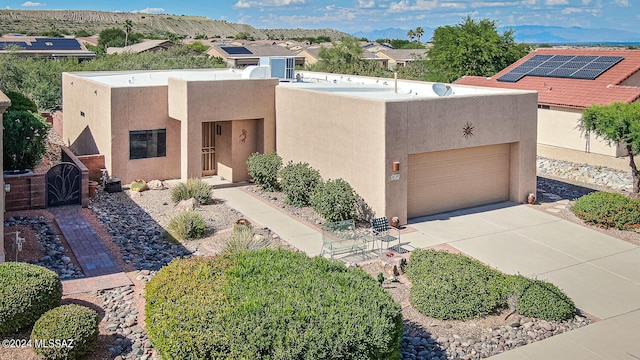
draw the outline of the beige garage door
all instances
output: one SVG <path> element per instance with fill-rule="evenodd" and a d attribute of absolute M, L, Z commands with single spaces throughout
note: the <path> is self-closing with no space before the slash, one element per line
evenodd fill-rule
<path fill-rule="evenodd" d="M 509 144 L 495 145 L 453 150 L 409 155 L 408 178 L 408 217 L 410 218 L 485 204 L 508 200 L 509 196 Z"/>

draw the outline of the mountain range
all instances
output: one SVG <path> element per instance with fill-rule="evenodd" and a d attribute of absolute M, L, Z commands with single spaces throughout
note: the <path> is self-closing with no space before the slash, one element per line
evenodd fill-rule
<path fill-rule="evenodd" d="M 591 29 L 579 27 L 566 27 L 550 26 L 528 25 L 522 25 L 520 26 L 503 27 L 497 28 L 501 33 L 509 29 L 515 30 L 515 41 L 536 44 L 599 44 L 597 43 L 608 44 L 616 43 L 623 44 L 627 44 L 640 43 L 640 32 L 623 31 L 614 29 Z M 366 38 L 370 40 L 385 39 L 408 39 L 406 29 L 392 28 L 387 29 L 353 33 L 352 35 L 359 38 Z M 434 28 L 424 28 L 424 34 L 421 41 L 429 41 L 433 34 Z"/>

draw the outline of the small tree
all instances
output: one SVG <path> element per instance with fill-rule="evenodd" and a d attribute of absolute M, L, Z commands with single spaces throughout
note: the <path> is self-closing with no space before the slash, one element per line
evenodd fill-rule
<path fill-rule="evenodd" d="M 125 46 L 127 46 L 128 45 L 129 35 L 131 33 L 133 26 L 132 22 L 130 19 L 126 19 L 124 23 L 125 35 Z"/>
<path fill-rule="evenodd" d="M 414 32 L 415 37 L 416 37 L 418 42 L 422 41 L 421 40 L 421 38 L 424 34 L 424 29 L 421 27 L 417 27 Z"/>
<path fill-rule="evenodd" d="M 414 41 L 413 40 L 416 36 L 415 30 L 411 29 L 407 32 L 407 36 L 409 37 L 410 41 Z"/>
<path fill-rule="evenodd" d="M 634 159 L 634 156 L 640 153 L 640 103 L 636 102 L 631 104 L 619 103 L 615 103 L 603 106 L 595 105 L 585 109 L 579 123 L 579 128 L 586 133 L 593 132 L 611 145 L 618 144 L 625 144 L 629 158 L 629 164 L 633 179 L 633 192 L 637 194 L 640 193 L 640 175 Z"/>

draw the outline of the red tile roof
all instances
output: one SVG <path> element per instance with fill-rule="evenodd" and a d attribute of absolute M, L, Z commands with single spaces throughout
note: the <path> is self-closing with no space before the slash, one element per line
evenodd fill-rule
<path fill-rule="evenodd" d="M 640 70 L 640 50 L 592 49 L 539 49 L 532 52 L 515 63 L 490 78 L 475 76 L 465 76 L 455 81 L 456 84 L 488 87 L 538 91 L 538 104 L 545 105 L 576 108 L 585 108 L 595 104 L 602 105 L 617 102 L 630 103 L 640 99 L 640 87 L 619 85 L 625 80 Z M 514 83 L 496 81 L 499 77 L 507 73 L 532 57 L 539 54 L 556 55 L 586 55 L 609 56 L 624 56 L 623 60 L 594 80 L 589 80 L 527 76 Z"/>

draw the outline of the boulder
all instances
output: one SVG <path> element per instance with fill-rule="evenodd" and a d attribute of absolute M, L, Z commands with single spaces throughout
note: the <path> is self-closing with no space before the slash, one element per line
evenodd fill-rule
<path fill-rule="evenodd" d="M 195 198 L 191 198 L 189 199 L 183 200 L 179 202 L 176 206 L 176 208 L 179 212 L 193 210 L 199 206 L 198 202 Z"/>

